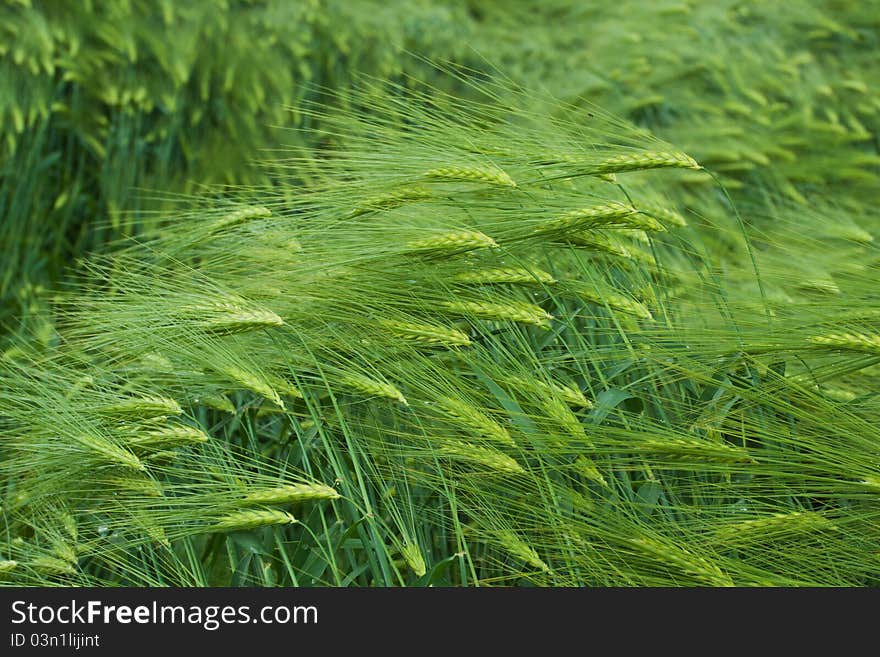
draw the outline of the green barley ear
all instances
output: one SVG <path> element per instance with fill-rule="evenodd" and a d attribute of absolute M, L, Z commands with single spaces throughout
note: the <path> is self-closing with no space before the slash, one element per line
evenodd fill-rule
<path fill-rule="evenodd" d="M 459 230 L 443 233 L 439 233 L 433 236 L 409 242 L 404 246 L 405 251 L 410 253 L 443 255 L 459 253 L 488 248 L 497 248 L 498 244 L 490 237 L 478 231 Z"/>
<path fill-rule="evenodd" d="M 372 212 L 392 209 L 413 202 L 428 200 L 433 198 L 434 194 L 431 190 L 424 187 L 413 186 L 406 188 L 390 192 L 381 195 L 368 198 L 361 202 L 357 208 L 351 211 L 351 217 L 355 217 Z"/>
<path fill-rule="evenodd" d="M 540 557 L 536 551 L 529 544 L 523 540 L 513 530 L 502 530 L 497 533 L 497 540 L 500 546 L 504 548 L 510 555 L 532 567 L 544 573 L 550 573 L 551 569 Z"/>
<path fill-rule="evenodd" d="M 540 395 L 557 396 L 574 408 L 592 408 L 593 404 L 584 395 L 581 391 L 574 387 L 556 382 L 546 382 L 536 378 L 528 378 L 519 376 L 503 375 L 503 382 L 515 388 L 532 391 Z"/>
<path fill-rule="evenodd" d="M 587 230 L 582 232 L 576 232 L 558 237 L 559 243 L 564 243 L 590 250 L 622 258 L 631 258 L 632 255 L 629 249 L 624 245 L 612 240 L 606 235 L 594 230 Z"/>
<path fill-rule="evenodd" d="M 467 284 L 543 284 L 548 285 L 557 282 L 551 274 L 536 268 L 514 267 L 497 267 L 463 272 L 456 275 L 453 279 L 456 283 Z"/>
<path fill-rule="evenodd" d="M 219 300 L 201 302 L 182 307 L 181 312 L 189 316 L 210 331 L 238 332 L 283 326 L 284 322 L 281 317 L 269 310 L 256 308 L 248 308 L 232 302 Z"/>
<path fill-rule="evenodd" d="M 833 523 L 821 514 L 813 512 L 793 512 L 789 513 L 779 513 L 767 516 L 727 523 L 720 527 L 714 532 L 713 539 L 719 543 L 728 547 L 779 539 L 795 535 L 829 530 L 834 528 Z"/>
<path fill-rule="evenodd" d="M 563 232 L 574 232 L 585 229 L 613 225 L 623 225 L 630 226 L 633 218 L 639 212 L 635 208 L 616 202 L 571 211 L 556 219 L 538 226 L 533 231 L 539 234 L 547 234 Z"/>
<path fill-rule="evenodd" d="M 143 473 L 132 473 L 130 474 L 121 474 L 104 478 L 101 483 L 118 494 L 125 496 L 144 496 L 150 498 L 159 498 L 164 497 L 164 491 L 159 483 Z M 167 452 L 154 452 L 144 455 L 143 460 L 148 463 L 153 463 L 162 458 L 161 454 L 167 454 Z M 178 453 L 172 452 L 175 458 Z"/>
<path fill-rule="evenodd" d="M 209 226 L 208 233 L 216 233 L 249 221 L 255 219 L 271 217 L 272 213 L 268 208 L 261 206 L 247 206 L 230 211 L 212 222 Z"/>
<path fill-rule="evenodd" d="M 286 512 L 268 509 L 250 510 L 231 513 L 220 517 L 209 527 L 210 531 L 221 532 L 230 532 L 250 530 L 270 526 L 293 524 L 299 522 L 294 516 Z"/>
<path fill-rule="evenodd" d="M 679 168 L 697 170 L 702 170 L 701 166 L 691 157 L 685 153 L 677 152 L 646 151 L 639 153 L 625 153 L 608 158 L 599 162 L 593 167 L 592 171 L 603 174 L 663 168 Z"/>
<path fill-rule="evenodd" d="M 13 570 L 19 565 L 17 561 L 13 560 L 5 559 L 0 561 L 0 575 L 6 574 Z"/>
<path fill-rule="evenodd" d="M 652 320 L 653 316 L 649 309 L 641 303 L 621 294 L 610 291 L 598 289 L 588 284 L 577 282 L 566 282 L 564 286 L 575 295 L 587 301 L 601 305 L 606 305 L 616 311 L 636 316 L 641 319 Z"/>
<path fill-rule="evenodd" d="M 493 449 L 482 447 L 459 441 L 450 441 L 441 445 L 438 449 L 439 454 L 449 457 L 474 466 L 479 466 L 499 474 L 512 475 L 525 474 L 525 470 L 516 460 L 502 452 Z"/>
<path fill-rule="evenodd" d="M 197 393 L 190 401 L 194 404 L 200 405 L 226 413 L 235 414 L 236 408 L 230 399 L 224 395 L 220 394 L 206 393 Z"/>
<path fill-rule="evenodd" d="M 604 486 L 609 486 L 605 478 L 598 469 L 594 462 L 585 456 L 578 456 L 572 467 L 577 472 L 589 480 L 595 481 Z"/>
<path fill-rule="evenodd" d="M 517 186 L 515 181 L 505 172 L 499 169 L 492 169 L 476 167 L 442 167 L 429 170 L 424 174 L 426 178 L 442 181 L 474 183 L 483 183 L 513 188 Z"/>
<path fill-rule="evenodd" d="M 340 498 L 339 494 L 334 488 L 321 484 L 291 484 L 275 488 L 249 491 L 243 499 L 244 504 L 275 505 L 320 500 L 335 500 Z"/>
<path fill-rule="evenodd" d="M 138 457 L 127 449 L 119 446 L 102 437 L 85 434 L 74 434 L 69 437 L 71 441 L 95 455 L 102 457 L 109 464 L 113 464 L 137 471 L 145 471 L 145 466 Z"/>
<path fill-rule="evenodd" d="M 477 301 L 458 301 L 442 302 L 441 305 L 447 312 L 464 317 L 471 316 L 481 319 L 516 322 L 548 328 L 553 317 L 540 307 L 530 303 L 510 300 L 504 303 Z"/>
<path fill-rule="evenodd" d="M 627 448 L 639 452 L 653 453 L 670 460 L 695 461 L 703 461 L 711 463 L 740 463 L 753 464 L 758 463 L 746 449 L 732 445 L 681 437 L 662 437 L 654 438 L 650 437 L 633 441 Z"/>
<path fill-rule="evenodd" d="M 515 446 L 515 442 L 508 431 L 502 426 L 475 407 L 462 400 L 447 396 L 441 396 L 436 401 L 436 408 L 441 414 L 441 418 L 447 419 L 451 422 L 476 435 L 485 437 L 503 444 Z"/>
<path fill-rule="evenodd" d="M 449 347 L 468 346 L 472 344 L 469 337 L 458 329 L 450 328 L 444 326 L 392 320 L 377 320 L 381 327 L 396 337 L 416 344 L 428 346 L 444 346 Z"/>
<path fill-rule="evenodd" d="M 148 419 L 152 417 L 181 415 L 182 411 L 181 407 L 175 400 L 156 395 L 137 397 L 121 400 L 102 405 L 94 410 L 102 415 Z"/>
<path fill-rule="evenodd" d="M 380 397 L 390 399 L 398 402 L 408 407 L 408 403 L 402 392 L 395 386 L 387 382 L 379 381 L 358 373 L 348 373 L 340 376 L 339 383 L 342 387 L 348 388 L 362 394 L 373 397 Z"/>
<path fill-rule="evenodd" d="M 692 577 L 703 585 L 726 587 L 734 586 L 734 583 L 728 575 L 712 562 L 689 551 L 676 546 L 670 542 L 657 540 L 646 537 L 630 538 L 630 544 L 636 547 L 645 554 L 672 568 L 678 569 Z"/>
<path fill-rule="evenodd" d="M 221 373 L 237 384 L 244 388 L 260 395 L 273 403 L 282 410 L 286 408 L 284 403 L 280 396 L 278 391 L 267 381 L 261 376 L 245 369 L 234 365 L 229 365 L 222 368 Z"/>
<path fill-rule="evenodd" d="M 174 425 L 143 431 L 133 434 L 126 440 L 126 446 L 139 450 L 160 451 L 177 447 L 204 443 L 209 440 L 209 436 L 200 429 L 183 425 Z"/>
<path fill-rule="evenodd" d="M 677 227 L 683 227 L 687 226 L 687 221 L 680 213 L 673 209 L 657 205 L 640 202 L 639 207 L 641 212 L 650 216 L 658 220 L 665 225 Z"/>
<path fill-rule="evenodd" d="M 808 339 L 810 343 L 819 347 L 842 350 L 872 353 L 880 354 L 880 335 L 869 334 L 865 333 L 834 333 L 825 335 L 813 336 Z"/>
<path fill-rule="evenodd" d="M 26 563 L 27 566 L 39 572 L 51 575 L 71 575 L 76 573 L 75 567 L 69 562 L 59 558 L 50 556 L 40 556 Z"/>
<path fill-rule="evenodd" d="M 406 563 L 417 577 L 421 577 L 426 574 L 427 568 L 423 557 L 418 545 L 413 542 L 408 542 L 401 547 L 400 553 Z"/>

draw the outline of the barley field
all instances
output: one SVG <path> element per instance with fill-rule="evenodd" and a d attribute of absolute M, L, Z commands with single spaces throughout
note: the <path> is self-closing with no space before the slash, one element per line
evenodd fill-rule
<path fill-rule="evenodd" d="M 0 586 L 879 587 L 880 575 L 880 5 L 876 0 L 510 0 L 195 0 L 183 3 L 168 0 L 0 1 Z"/>

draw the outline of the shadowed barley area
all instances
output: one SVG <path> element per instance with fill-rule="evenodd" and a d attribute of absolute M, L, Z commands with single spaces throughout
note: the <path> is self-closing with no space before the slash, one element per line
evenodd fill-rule
<path fill-rule="evenodd" d="M 381 2 L 195 0 L 191 2 L 0 0 L 0 586 L 685 586 L 880 586 L 880 94 L 880 13 L 874 3 L 840 0 L 744 1 L 385 0 Z"/>

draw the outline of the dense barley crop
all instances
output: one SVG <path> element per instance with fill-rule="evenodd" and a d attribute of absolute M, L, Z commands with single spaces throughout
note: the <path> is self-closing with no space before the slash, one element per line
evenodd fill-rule
<path fill-rule="evenodd" d="M 877 71 L 866 53 L 876 53 L 878 19 L 857 3 L 798 2 L 799 14 L 765 3 L 522 3 L 498 13 L 497 3 L 411 3 L 413 24 L 362 15 L 370 29 L 409 30 L 421 19 L 469 27 L 461 41 L 428 40 L 429 28 L 393 48 L 395 65 L 341 63 L 341 56 L 261 49 L 252 89 L 272 89 L 237 105 L 251 129 L 223 139 L 244 154 L 223 179 L 242 183 L 163 203 L 158 215 L 107 205 L 95 220 L 119 238 L 86 256 L 49 294 L 21 282 L 21 260 L 4 279 L 23 304 L 7 323 L 0 362 L 0 480 L 3 485 L 0 582 L 29 585 L 206 585 L 877 586 L 880 582 L 880 313 L 877 190 Z M 130 113 L 160 130 L 167 120 L 199 125 L 206 95 L 156 117 L 149 88 Z M 50 76 L 67 60 L 6 49 L 3 69 Z M 189 155 L 169 159 L 168 193 L 194 172 L 215 179 Z M 59 14 L 11 3 L 3 9 L 20 20 L 67 25 Z M 7 204 L 6 239 L 21 253 L 34 246 Z M 188 94 L 217 82 L 195 60 L 180 86 Z M 337 73 L 298 87 L 285 75 L 310 63 Z M 342 8 L 318 2 L 301 5 L 314 31 Z M 42 129 L 34 118 L 9 143 L 10 163 Z M 291 3 L 231 4 L 256 21 Z M 286 124 L 281 151 L 259 151 L 272 142 L 261 121 Z M 50 225 L 62 204 L 17 206 Z M 33 172 L 2 175 L 0 189 L 17 189 Z M 217 71 L 236 71 L 248 61 L 231 52 Z"/>

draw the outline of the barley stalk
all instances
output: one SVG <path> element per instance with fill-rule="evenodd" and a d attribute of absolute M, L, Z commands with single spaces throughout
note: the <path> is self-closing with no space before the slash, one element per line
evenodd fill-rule
<path fill-rule="evenodd" d="M 0 562 L 0 574 L 6 573 L 11 571 L 18 566 L 18 562 L 14 560 L 10 560 L 2 559 Z"/>

